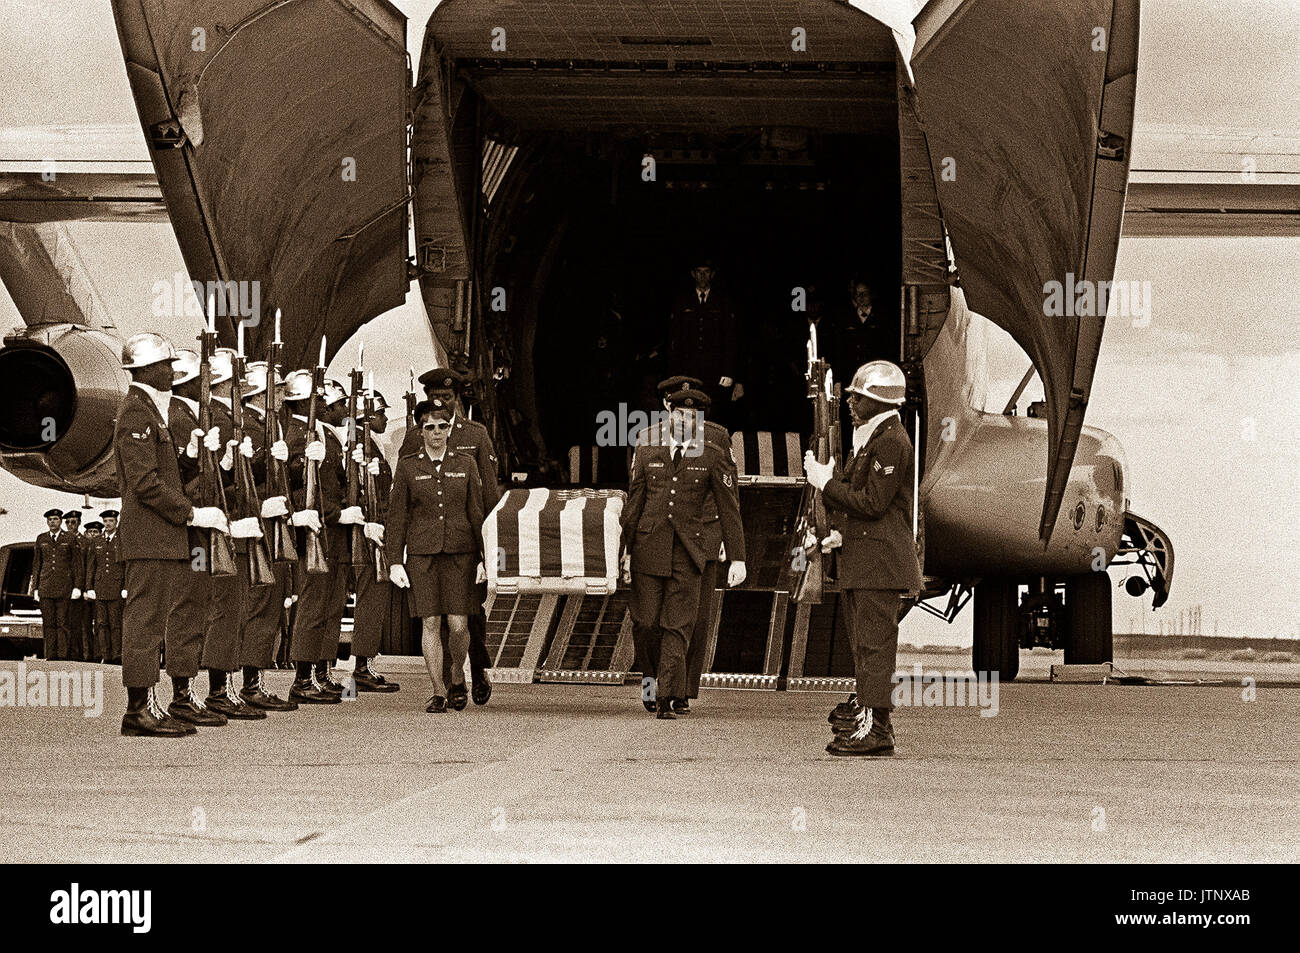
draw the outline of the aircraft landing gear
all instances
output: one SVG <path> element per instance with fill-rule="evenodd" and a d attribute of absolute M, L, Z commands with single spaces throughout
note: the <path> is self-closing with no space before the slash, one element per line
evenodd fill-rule
<path fill-rule="evenodd" d="M 1064 647 L 1064 663 L 1069 664 L 1096 664 L 1113 661 L 1112 622 L 1112 580 L 1107 572 L 1093 572 L 1065 577 L 1065 604 L 1068 621 L 1068 633 Z"/>
<path fill-rule="evenodd" d="M 1017 582 L 1012 578 L 990 577 L 982 580 L 974 588 L 974 631 L 972 667 L 975 672 L 997 672 L 1000 681 L 1011 681 L 1017 676 L 1019 667 L 1020 615 Z"/>

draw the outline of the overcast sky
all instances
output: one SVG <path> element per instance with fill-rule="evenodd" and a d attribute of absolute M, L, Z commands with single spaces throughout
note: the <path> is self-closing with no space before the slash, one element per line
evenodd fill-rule
<path fill-rule="evenodd" d="M 1165 620 L 1191 605 L 1204 604 L 1204 630 L 1237 635 L 1297 634 L 1299 588 L 1292 566 L 1300 549 L 1300 279 L 1300 240 L 1275 238 L 1207 239 L 1144 238 L 1121 241 L 1116 278 L 1152 283 L 1153 321 L 1144 329 L 1119 320 L 1108 323 L 1087 423 L 1113 432 L 1127 449 L 1132 507 L 1170 532 L 1177 552 L 1177 578 Z M 1227 5 L 1219 0 L 1147 0 L 1143 3 L 1137 120 L 1141 127 L 1192 127 L 1212 132 L 1281 130 L 1295 136 L 1300 125 L 1300 4 L 1276 0 Z M 107 0 L 0 0 L 0 129 L 34 125 L 137 124 Z M 129 308 L 158 276 L 184 268 L 168 226 L 86 225 L 81 247 L 91 271 L 112 276 L 99 287 L 109 307 Z M 401 393 L 406 366 L 429 366 L 433 347 L 417 300 L 364 328 L 369 363 L 382 367 L 380 385 L 392 398 Z M 70 505 L 68 496 L 32 490 L 5 474 L 0 479 L 0 538 L 31 537 L 41 528 L 37 514 L 49 504 Z M 991 343 L 991 406 L 1005 398 L 1028 363 L 1013 343 L 1001 335 Z M 903 635 L 918 642 L 969 641 L 969 613 L 953 627 L 908 618 Z M 431 0 L 398 0 L 411 19 L 407 42 L 416 58 Z M 1138 601 L 1116 596 L 1116 631 L 1127 631 L 1138 615 Z M 0 288 L 0 321 L 5 327 L 22 323 L 6 293 Z M 340 353 L 340 365 L 353 361 L 355 340 Z M 1148 610 L 1145 630 L 1157 627 Z"/>

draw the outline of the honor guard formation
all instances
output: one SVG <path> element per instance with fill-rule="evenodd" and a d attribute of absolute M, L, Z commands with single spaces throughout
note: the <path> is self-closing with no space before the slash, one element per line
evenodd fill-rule
<path fill-rule="evenodd" d="M 199 335 L 199 349 L 177 348 L 160 333 L 139 333 L 126 341 L 121 360 L 132 381 L 117 417 L 114 444 L 122 503 L 78 532 L 79 513 L 50 510 L 35 551 L 34 578 L 44 624 L 46 657 L 120 663 L 128 700 L 121 728 L 124 735 L 175 736 L 310 705 L 337 705 L 349 688 L 332 673 L 349 595 L 355 594 L 352 691 L 386 693 L 400 689 L 371 666 L 386 636 L 412 617 L 421 619 L 421 645 L 432 688 L 424 710 L 436 714 L 490 701 L 483 523 L 501 498 L 497 460 L 487 428 L 467 418 L 460 400 L 467 378 L 453 370 L 437 368 L 419 377 L 425 399 L 408 394 L 407 431 L 392 469 L 375 439 L 387 429 L 387 402 L 359 366 L 346 384 L 325 377 L 324 356 L 316 368 L 283 370 L 277 324 L 265 361 L 247 362 L 241 349 L 220 348 L 212 326 Z M 620 519 L 622 581 L 630 585 L 633 640 L 644 708 L 663 721 L 689 714 L 700 687 L 706 632 L 721 578 L 731 588 L 746 581 L 746 548 L 731 435 L 711 414 L 741 391 L 723 347 L 704 360 L 692 347 L 690 365 L 707 377 L 673 376 L 657 385 L 663 412 L 637 434 L 630 452 L 630 483 Z M 922 586 L 912 531 L 912 446 L 898 413 L 907 393 L 903 372 L 885 360 L 859 366 L 845 395 L 852 418 L 852 451 L 842 469 L 826 451 L 838 438 L 810 449 L 803 464 L 820 518 L 809 508 L 804 546 L 816 560 L 837 550 L 854 651 L 857 691 L 830 713 L 832 755 L 890 755 L 895 750 L 890 697 L 902 601 Z M 696 297 L 679 307 L 674 326 L 715 328 L 730 306 L 711 291 L 708 263 L 696 269 Z M 295 676 L 285 699 L 270 691 L 263 675 L 279 658 L 291 662 Z M 164 710 L 155 689 L 163 668 L 172 681 L 171 701 Z M 195 685 L 206 674 L 206 694 Z"/>

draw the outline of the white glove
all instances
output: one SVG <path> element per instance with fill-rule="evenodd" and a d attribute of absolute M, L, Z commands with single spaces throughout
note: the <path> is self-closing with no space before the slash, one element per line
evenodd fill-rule
<path fill-rule="evenodd" d="M 262 518 L 267 519 L 279 517 L 287 515 L 288 511 L 286 500 L 283 496 L 268 497 L 262 504 L 261 509 L 261 514 Z"/>
<path fill-rule="evenodd" d="M 82 596 L 82 591 L 78 588 L 73 588 L 71 592 L 71 599 L 76 600 L 80 599 Z"/>
<path fill-rule="evenodd" d="M 743 386 L 740 382 L 736 382 L 733 388 L 731 398 L 734 401 L 739 400 L 743 397 L 745 392 Z"/>
<path fill-rule="evenodd" d="M 200 440 L 204 437 L 204 432 L 197 428 L 192 431 L 190 439 L 185 449 L 185 455 L 191 459 L 197 459 L 199 450 Z"/>
<path fill-rule="evenodd" d="M 287 443 L 283 440 L 276 440 L 271 447 L 271 454 L 273 458 L 282 463 L 287 461 L 289 457 L 289 449 Z"/>
<path fill-rule="evenodd" d="M 843 538 L 840 530 L 832 529 L 828 535 L 821 541 L 821 549 L 823 553 L 829 553 L 832 549 L 841 547 L 843 543 Z"/>
<path fill-rule="evenodd" d="M 405 589 L 410 587 L 410 580 L 403 565 L 397 564 L 389 566 L 389 581 L 396 587 Z"/>
<path fill-rule="evenodd" d="M 214 529 L 225 533 L 229 530 L 227 517 L 219 507 L 195 507 L 193 516 L 189 524 L 197 528 Z"/>
<path fill-rule="evenodd" d="M 215 452 L 221 449 L 219 428 L 211 427 L 203 438 L 204 446 L 210 451 Z"/>
<path fill-rule="evenodd" d="M 239 446 L 239 451 L 242 456 L 251 460 L 254 456 L 254 449 L 251 437 L 245 436 Z"/>
<path fill-rule="evenodd" d="M 384 541 L 384 525 L 379 523 L 371 522 L 364 523 L 364 533 L 367 539 L 379 546 L 382 546 Z"/>
<path fill-rule="evenodd" d="M 745 563 L 741 561 L 734 561 L 729 564 L 727 583 L 729 587 L 734 587 L 739 585 L 745 581 L 747 573 Z"/>
<path fill-rule="evenodd" d="M 255 517 L 248 517 L 232 521 L 230 525 L 230 536 L 237 539 L 250 539 L 259 538 L 263 535 L 259 519 Z"/>
<path fill-rule="evenodd" d="M 97 596 L 95 590 L 91 589 L 85 592 L 84 595 L 86 599 L 93 600 L 97 599 Z"/>
<path fill-rule="evenodd" d="M 379 476 L 381 471 L 379 460 L 376 458 L 372 458 L 367 467 L 369 474 L 373 476 Z"/>
<path fill-rule="evenodd" d="M 825 464 L 818 463 L 811 450 L 805 452 L 804 467 L 808 482 L 818 490 L 822 490 L 831 479 L 835 462 L 833 457 Z"/>
<path fill-rule="evenodd" d="M 290 609 L 294 602 L 296 597 L 286 597 L 283 601 L 283 609 Z"/>
<path fill-rule="evenodd" d="M 733 386 L 734 380 L 728 376 L 722 376 L 719 380 L 719 386 L 725 388 Z"/>
<path fill-rule="evenodd" d="M 321 528 L 321 523 L 319 513 L 315 510 L 299 510 L 294 513 L 291 518 L 292 525 L 296 527 L 303 527 L 315 532 L 320 532 Z"/>
<path fill-rule="evenodd" d="M 40 600 L 39 590 L 35 589 L 33 592 L 33 599 L 39 602 Z"/>
<path fill-rule="evenodd" d="M 480 562 L 477 566 L 476 570 L 475 585 L 487 582 L 487 575 L 484 563 Z"/>
<path fill-rule="evenodd" d="M 621 571 L 622 581 L 625 583 L 631 583 L 631 557 L 630 553 L 624 553 L 621 563 Z"/>
<path fill-rule="evenodd" d="M 359 465 L 363 464 L 365 462 L 363 449 L 359 444 L 352 449 L 351 458 L 353 462 Z"/>
<path fill-rule="evenodd" d="M 360 506 L 350 506 L 342 509 L 340 513 L 338 523 L 345 525 L 361 525 L 366 523 L 364 513 Z"/>
<path fill-rule="evenodd" d="M 228 471 L 233 468 L 234 460 L 234 451 L 238 443 L 232 440 L 227 442 L 225 452 L 218 464 L 222 470 Z"/>
<path fill-rule="evenodd" d="M 121 592 L 121 597 L 122 599 L 126 599 L 128 595 L 128 591 L 126 589 L 122 589 Z"/>
<path fill-rule="evenodd" d="M 320 441 L 313 441 L 305 448 L 305 455 L 308 460 L 312 462 L 319 463 L 324 460 L 326 453 L 326 448 L 324 443 Z"/>

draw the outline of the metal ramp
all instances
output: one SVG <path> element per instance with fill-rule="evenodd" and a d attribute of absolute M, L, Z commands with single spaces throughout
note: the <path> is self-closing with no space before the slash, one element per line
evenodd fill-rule
<path fill-rule="evenodd" d="M 601 684 L 621 683 L 634 658 L 630 612 L 630 590 L 620 589 L 611 594 L 601 595 L 575 593 L 565 596 L 560 619 L 543 668 L 537 672 L 537 681 Z"/>
<path fill-rule="evenodd" d="M 526 593 L 495 593 L 490 596 L 486 609 L 486 646 L 492 663 L 491 676 L 496 682 L 531 683 L 560 599 L 559 595 Z"/>

